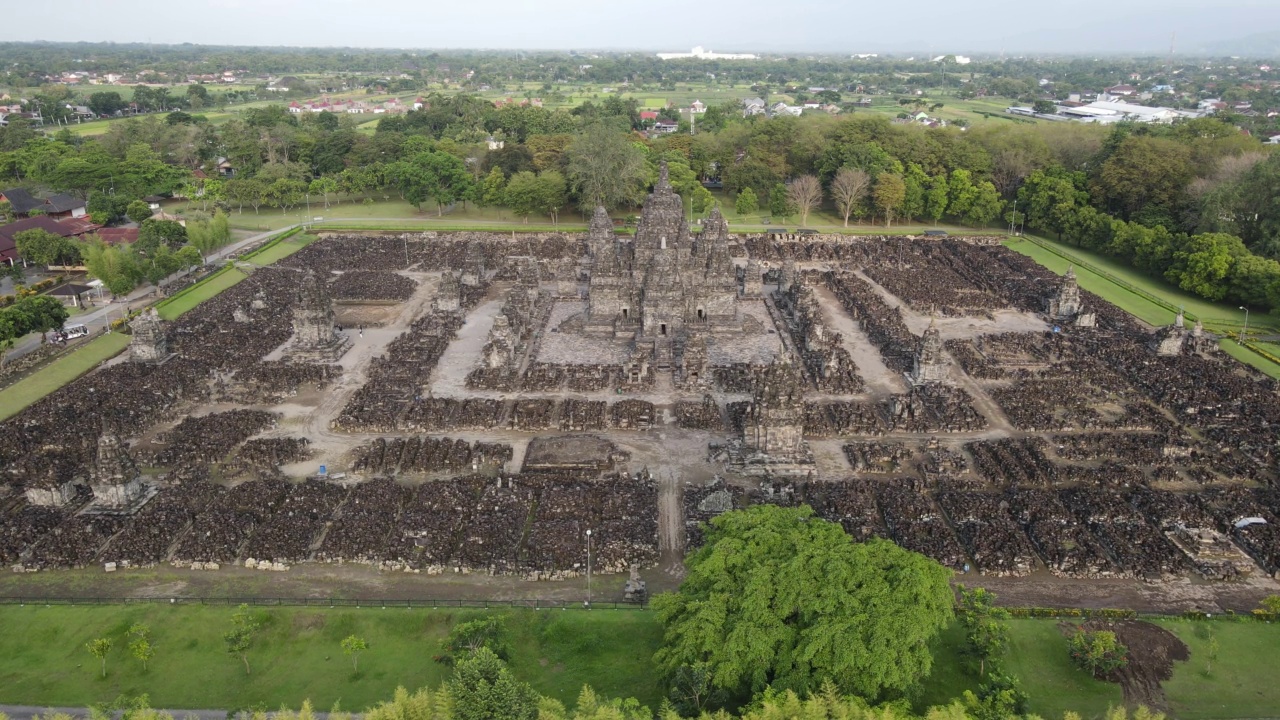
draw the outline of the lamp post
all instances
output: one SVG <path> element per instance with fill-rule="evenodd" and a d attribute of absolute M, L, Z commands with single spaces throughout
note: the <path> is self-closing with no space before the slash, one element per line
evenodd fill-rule
<path fill-rule="evenodd" d="M 1244 321 L 1240 335 L 1240 343 L 1244 344 L 1247 332 L 1247 327 L 1249 312 L 1248 308 L 1245 306 L 1238 307 L 1245 312 Z"/>
<path fill-rule="evenodd" d="M 586 530 L 587 548 L 587 598 L 586 605 L 589 606 L 591 601 L 591 546 L 592 530 Z"/>

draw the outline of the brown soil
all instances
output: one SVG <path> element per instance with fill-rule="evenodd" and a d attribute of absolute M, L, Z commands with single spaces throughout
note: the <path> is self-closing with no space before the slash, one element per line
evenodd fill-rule
<path fill-rule="evenodd" d="M 1080 625 L 1064 622 L 1059 625 L 1065 635 L 1071 636 L 1078 628 L 1088 631 L 1110 631 L 1115 633 L 1119 642 L 1128 649 L 1128 662 L 1125 667 L 1103 679 L 1121 685 L 1126 704 L 1131 707 L 1141 704 L 1151 708 L 1162 709 L 1166 708 L 1166 698 L 1161 683 L 1171 678 L 1174 662 L 1186 662 L 1189 658 L 1189 648 L 1171 632 L 1148 622 L 1132 620 L 1090 620 Z"/>

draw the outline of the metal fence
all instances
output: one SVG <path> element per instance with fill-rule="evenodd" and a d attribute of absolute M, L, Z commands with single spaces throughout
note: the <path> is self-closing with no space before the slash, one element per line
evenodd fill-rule
<path fill-rule="evenodd" d="M 612 601 L 606 602 L 594 601 L 589 604 L 581 600 L 525 599 L 441 599 L 425 598 L 397 599 L 313 598 L 219 597 L 27 597 L 0 596 L 0 605 L 64 606 L 77 605 L 174 605 L 235 606 L 243 604 L 253 606 L 314 607 L 335 608 L 339 607 L 384 609 L 389 608 L 421 608 L 435 609 L 454 608 L 477 609 L 518 608 L 539 610 L 544 609 L 648 610 L 647 601 Z"/>

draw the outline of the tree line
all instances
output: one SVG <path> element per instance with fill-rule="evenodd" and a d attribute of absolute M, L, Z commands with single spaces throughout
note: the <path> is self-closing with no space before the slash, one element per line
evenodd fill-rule
<path fill-rule="evenodd" d="M 567 207 L 635 208 L 656 177 L 659 162 L 668 162 L 673 182 L 693 214 L 708 212 L 713 201 L 702 181 L 719 181 L 738 211 L 762 210 L 807 222 L 812 211 L 829 207 L 843 221 L 959 223 L 973 227 L 1025 225 L 1109 254 L 1199 295 L 1267 308 L 1280 307 L 1280 206 L 1270 200 L 1280 191 L 1280 159 L 1258 140 L 1221 119 L 1196 119 L 1168 125 L 990 124 L 967 129 L 928 128 L 869 113 L 745 119 L 734 104 L 711 107 L 695 135 L 643 136 L 636 101 L 613 96 L 569 110 L 495 105 L 470 95 L 436 95 L 426 98 L 423 109 L 382 119 L 372 135 L 357 131 L 355 119 L 326 113 L 290 113 L 282 105 L 251 109 L 219 127 L 190 114 L 129 120 L 90 140 L 63 133 L 47 139 L 16 123 L 0 133 L 0 176 L 82 194 L 170 192 L 239 213 L 268 207 L 286 212 L 302 204 L 401 198 L 421 208 L 432 202 L 438 212 L 456 203 L 508 207 L 518 216 L 557 217 Z"/>

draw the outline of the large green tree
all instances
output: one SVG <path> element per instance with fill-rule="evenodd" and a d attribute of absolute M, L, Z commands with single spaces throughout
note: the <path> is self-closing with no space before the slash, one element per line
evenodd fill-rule
<path fill-rule="evenodd" d="M 634 144 L 628 136 L 605 123 L 596 123 L 589 127 L 570 144 L 565 152 L 567 159 L 567 176 L 580 208 L 588 212 L 598 204 L 610 210 L 623 206 L 633 206 L 639 199 L 646 173 L 643 151 Z"/>
<path fill-rule="evenodd" d="M 823 680 L 831 680 L 841 691 L 869 698 L 889 697 L 907 691 L 929 672 L 932 662 L 928 644 L 951 621 L 953 600 L 948 581 L 950 572 L 935 562 L 880 539 L 855 544 L 839 525 L 818 519 L 810 507 L 790 508 L 765 505 L 721 515 L 709 524 L 705 545 L 686 560 L 687 575 L 678 591 L 655 597 L 654 605 L 665 630 L 664 643 L 654 660 L 670 679 L 683 668 L 708 663 L 712 685 L 740 701 L 768 687 L 806 693 L 818 690 Z"/>
<path fill-rule="evenodd" d="M 1183 289 L 1212 300 L 1222 300 L 1229 292 L 1231 275 L 1237 261 L 1249 255 L 1248 251 L 1241 240 L 1234 236 L 1217 233 L 1207 233 L 1190 237 L 1186 243 L 1173 252 L 1172 263 L 1165 273 L 1166 279 Z"/>
<path fill-rule="evenodd" d="M 35 228 L 15 233 L 14 240 L 19 255 L 29 262 L 39 265 L 56 265 L 63 259 L 78 260 L 78 250 L 76 244 L 68 239 L 40 228 Z"/>
<path fill-rule="evenodd" d="M 1162 222 L 1166 224 L 1180 213 L 1185 196 L 1186 187 L 1193 174 L 1190 152 L 1186 146 L 1169 139 L 1134 135 L 1124 139 L 1101 167 L 1095 182 L 1097 191 L 1108 208 L 1126 220 L 1141 219 L 1152 224 Z"/>

